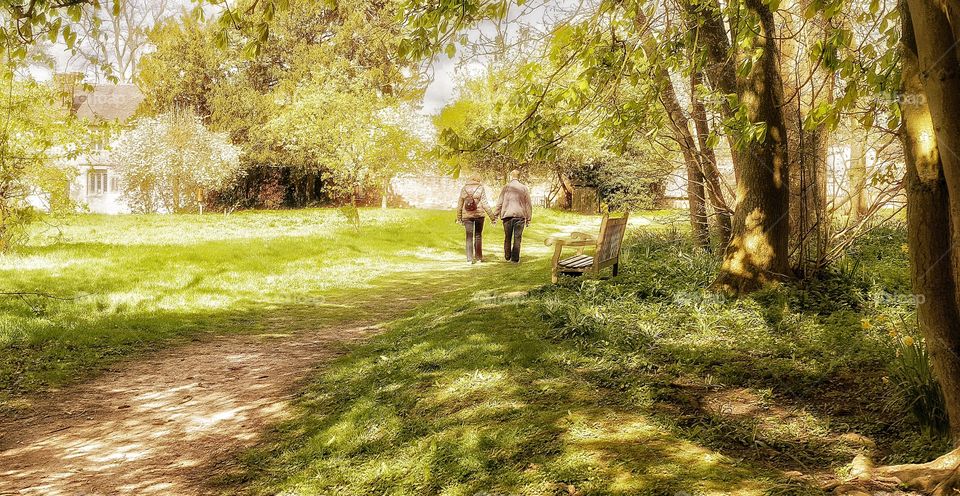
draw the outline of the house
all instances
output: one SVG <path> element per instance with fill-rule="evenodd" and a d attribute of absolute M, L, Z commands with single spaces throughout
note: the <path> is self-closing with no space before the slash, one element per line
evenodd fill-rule
<path fill-rule="evenodd" d="M 65 104 L 73 115 L 85 119 L 100 132 L 96 142 L 89 145 L 87 153 L 64 162 L 64 166 L 77 168 L 77 175 L 69 187 L 69 196 L 82 210 L 94 213 L 113 214 L 130 213 L 129 207 L 121 198 L 121 178 L 115 173 L 109 161 L 108 145 L 117 129 L 129 124 L 144 97 L 138 88 L 131 84 L 104 84 L 84 87 L 80 74 L 64 74 L 55 76 L 55 82 L 65 96 Z"/>

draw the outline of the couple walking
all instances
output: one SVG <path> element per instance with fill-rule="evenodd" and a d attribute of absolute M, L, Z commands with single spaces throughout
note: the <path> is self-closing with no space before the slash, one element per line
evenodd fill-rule
<path fill-rule="evenodd" d="M 457 213 L 457 222 L 464 225 L 466 234 L 466 256 L 469 263 L 482 262 L 482 234 L 486 213 L 491 219 L 493 224 L 497 223 L 498 219 L 503 221 L 504 231 L 504 256 L 507 261 L 519 264 L 521 240 L 524 228 L 529 225 L 532 219 L 532 206 L 528 187 L 520 182 L 520 171 L 514 170 L 510 172 L 510 180 L 501 191 L 496 207 L 491 210 L 487 201 L 484 189 L 478 176 L 472 176 L 460 191 Z"/>

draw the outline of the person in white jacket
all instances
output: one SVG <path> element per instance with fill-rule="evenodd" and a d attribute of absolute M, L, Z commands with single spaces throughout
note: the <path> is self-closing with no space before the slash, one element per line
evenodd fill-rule
<path fill-rule="evenodd" d="M 493 214 L 494 222 L 498 219 L 502 219 L 505 234 L 504 243 L 504 257 L 508 262 L 519 263 L 522 238 L 524 228 L 530 225 L 532 218 L 532 203 L 528 186 L 520 182 L 520 170 L 512 170 L 510 174 L 510 180 L 501 191 L 498 201 Z"/>

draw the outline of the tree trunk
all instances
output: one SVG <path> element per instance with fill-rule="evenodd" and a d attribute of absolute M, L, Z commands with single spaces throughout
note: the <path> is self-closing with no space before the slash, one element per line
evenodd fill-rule
<path fill-rule="evenodd" d="M 699 150 L 690 129 L 689 119 L 684 112 L 678 98 L 669 73 L 665 67 L 657 62 L 658 54 L 656 40 L 650 36 L 646 18 L 641 9 L 634 18 L 634 23 L 641 35 L 644 52 L 653 67 L 655 81 L 658 87 L 661 102 L 667 114 L 668 123 L 675 139 L 680 147 L 686 169 L 688 206 L 692 233 L 697 246 L 709 251 L 711 247 L 703 168 Z"/>
<path fill-rule="evenodd" d="M 172 190 L 173 188 L 173 200 L 171 208 L 174 214 L 181 212 L 181 207 L 180 203 L 181 199 L 181 192 L 180 181 L 179 177 L 175 176 L 173 178 Z"/>
<path fill-rule="evenodd" d="M 657 66 L 655 77 L 660 88 L 661 101 L 668 115 L 669 124 L 674 136 L 680 147 L 684 160 L 687 176 L 687 193 L 692 234 L 697 245 L 706 250 L 710 250 L 710 238 L 706 203 L 705 199 L 704 176 L 699 158 L 699 151 L 690 130 L 688 119 L 684 113 L 677 97 L 673 84 L 667 71 L 662 66 Z"/>
<path fill-rule="evenodd" d="M 789 183 L 787 147 L 787 136 L 783 113 L 783 85 L 780 72 L 775 20 L 768 6 L 760 0 L 748 0 L 745 5 L 759 18 L 759 33 L 755 41 L 760 55 L 747 77 L 737 85 L 736 93 L 752 124 L 764 123 L 766 130 L 762 138 L 746 142 L 735 157 L 735 166 L 738 171 L 737 201 L 732 228 L 732 238 L 727 248 L 716 285 L 719 289 L 736 294 L 753 291 L 774 280 L 782 279 L 790 275 L 789 258 Z M 717 55 L 708 49 L 708 54 L 711 58 Z M 730 54 L 723 53 L 724 61 Z M 704 37 L 713 40 L 717 36 Z M 722 79 L 720 85 L 728 84 Z M 717 64 L 724 62 L 713 60 Z"/>
<path fill-rule="evenodd" d="M 957 290 L 960 273 L 960 253 L 954 249 L 960 236 L 960 158 L 956 154 L 960 147 L 960 129 L 956 120 L 960 114 L 960 62 L 954 49 L 954 35 L 945 13 L 930 0 L 910 0 L 902 2 L 904 95 L 901 106 L 904 123 L 905 156 L 907 165 L 908 222 L 911 269 L 915 293 L 924 299 L 917 312 L 935 374 L 942 387 L 954 443 L 960 442 L 960 295 Z"/>
<path fill-rule="evenodd" d="M 863 142 L 859 139 L 853 138 L 851 145 L 851 151 L 850 164 L 848 169 L 849 207 L 849 216 L 856 221 L 861 220 L 866 213 L 868 207 L 867 205 L 866 182 L 867 178 L 866 155 L 866 150 Z"/>
<path fill-rule="evenodd" d="M 785 121 L 787 127 L 790 168 L 790 222 L 791 228 L 790 251 L 796 276 L 807 278 L 820 269 L 828 247 L 830 222 L 827 218 L 826 185 L 828 143 L 831 134 L 824 123 L 813 129 L 805 129 L 804 123 L 809 112 L 823 103 L 832 103 L 834 91 L 834 73 L 823 70 L 819 61 L 811 65 L 808 53 L 802 51 L 801 47 L 824 41 L 827 29 L 822 18 L 812 19 L 797 27 L 792 21 L 793 17 L 788 15 L 783 27 L 783 46 L 781 67 L 785 67 L 784 89 L 788 112 Z M 800 0 L 786 9 L 805 11 L 809 6 L 810 0 Z"/>
<path fill-rule="evenodd" d="M 713 148 L 709 142 L 710 130 L 704 103 L 697 93 L 697 88 L 701 83 L 701 74 L 695 70 L 691 73 L 691 85 L 692 115 L 697 133 L 698 144 L 705 184 L 716 221 L 723 249 L 725 248 L 730 238 L 732 230 L 731 210 L 727 204 L 723 193 L 721 176 L 718 169 L 716 155 Z"/>
<path fill-rule="evenodd" d="M 381 209 L 388 209 L 388 197 L 390 189 L 390 179 L 388 178 L 383 180 L 382 189 L 381 205 Z"/>
<path fill-rule="evenodd" d="M 569 179 L 564 173 L 558 171 L 557 174 L 562 193 L 562 198 L 558 200 L 558 205 L 560 209 L 568 210 L 572 208 L 573 202 L 573 196 L 574 188 Z"/>

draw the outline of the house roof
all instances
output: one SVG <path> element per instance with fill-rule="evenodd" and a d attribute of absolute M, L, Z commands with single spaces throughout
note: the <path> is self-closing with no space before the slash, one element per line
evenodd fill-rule
<path fill-rule="evenodd" d="M 94 120 L 126 122 L 134 115 L 144 97 L 138 87 L 132 84 L 103 84 L 94 86 L 92 91 L 84 91 L 76 93 L 73 99 L 73 107 L 75 114 L 79 117 Z"/>

